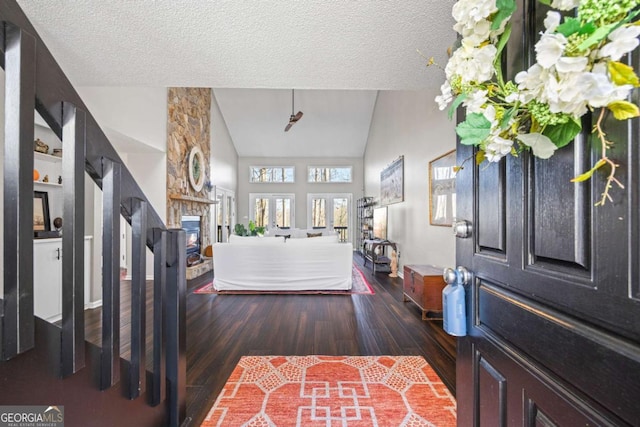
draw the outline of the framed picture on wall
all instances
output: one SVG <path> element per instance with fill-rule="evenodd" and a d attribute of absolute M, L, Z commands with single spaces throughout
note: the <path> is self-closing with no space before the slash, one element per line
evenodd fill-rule
<path fill-rule="evenodd" d="M 456 173 L 455 169 L 456 161 L 456 150 L 452 150 L 429 162 L 429 206 L 430 224 L 438 226 L 451 226 L 456 213 L 456 181 L 455 177 Z"/>
<path fill-rule="evenodd" d="M 34 191 L 33 212 L 33 225 L 34 231 L 50 231 L 51 229 L 49 212 L 48 193 L 40 191 Z"/>
<path fill-rule="evenodd" d="M 380 197 L 380 205 L 386 205 L 404 201 L 404 157 L 400 156 L 381 172 Z"/>

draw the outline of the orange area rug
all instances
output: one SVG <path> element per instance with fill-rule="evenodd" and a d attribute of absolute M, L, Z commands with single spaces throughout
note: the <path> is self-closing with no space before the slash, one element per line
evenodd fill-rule
<path fill-rule="evenodd" d="M 297 426 L 304 427 L 425 426 L 451 427 L 456 425 L 456 401 L 423 357 L 417 356 L 245 356 L 240 360 L 201 426 L 275 426 L 280 427 Z"/>

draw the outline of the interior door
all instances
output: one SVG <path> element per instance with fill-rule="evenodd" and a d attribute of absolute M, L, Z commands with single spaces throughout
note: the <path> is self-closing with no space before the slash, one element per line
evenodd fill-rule
<path fill-rule="evenodd" d="M 457 218 L 468 220 L 472 227 L 471 237 L 457 239 L 457 264 L 470 270 L 472 279 L 467 287 L 467 336 L 458 340 L 457 379 L 458 426 L 531 426 L 640 425 L 640 253 L 639 176 L 638 146 L 639 136 L 638 121 L 607 122 L 608 135 L 616 144 L 611 155 L 620 163 L 617 175 L 625 185 L 625 190 L 615 189 L 614 201 L 595 208 L 604 187 L 604 175 L 599 175 L 584 183 L 572 184 L 569 180 L 586 170 L 600 155 L 589 132 L 592 126 L 590 118 L 583 123 L 584 134 L 545 162 L 526 155 L 504 159 L 498 164 L 474 166 L 467 162 L 457 178 Z M 538 1 L 519 1 L 506 62 L 508 77 L 525 68 L 546 12 Z M 458 164 L 474 155 L 473 148 L 458 144 L 457 159 Z"/>
<path fill-rule="evenodd" d="M 352 194 L 323 194 L 308 194 L 308 223 L 310 228 L 319 229 L 328 229 L 337 231 L 341 242 L 345 242 L 350 241 L 349 227 L 351 219 Z"/>
<path fill-rule="evenodd" d="M 295 199 L 295 194 L 278 194 L 256 193 L 251 193 L 249 197 L 250 209 L 249 218 L 253 220 L 257 226 L 263 226 L 269 228 L 290 228 L 295 227 L 295 217 L 294 213 Z"/>
<path fill-rule="evenodd" d="M 235 224 L 235 211 L 236 207 L 235 202 L 235 193 L 232 191 L 220 188 L 216 188 L 215 199 L 217 203 L 215 206 L 215 213 L 213 217 L 215 220 L 214 224 L 215 230 L 216 242 L 227 242 L 230 235 Z"/>

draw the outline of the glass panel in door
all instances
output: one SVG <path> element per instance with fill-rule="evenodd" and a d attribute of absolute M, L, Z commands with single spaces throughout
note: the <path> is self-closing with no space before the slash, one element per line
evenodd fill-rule
<path fill-rule="evenodd" d="M 228 241 L 228 237 L 229 237 L 231 233 L 232 213 L 233 200 L 233 196 L 228 196 L 226 197 L 225 206 L 226 215 L 225 222 L 225 232 L 226 234 L 225 241 Z"/>
<path fill-rule="evenodd" d="M 312 228 L 326 228 L 327 224 L 327 212 L 326 208 L 327 200 L 324 198 L 313 198 L 311 202 L 311 224 Z"/>
<path fill-rule="evenodd" d="M 276 222 L 276 226 L 280 228 L 291 228 L 291 198 L 275 198 L 275 209 L 276 211 L 275 216 Z"/>
<path fill-rule="evenodd" d="M 333 198 L 333 208 L 332 217 L 333 227 L 338 233 L 340 237 L 340 241 L 345 242 L 349 239 L 348 233 L 349 215 L 349 206 L 348 199 L 344 197 L 338 198 Z"/>
<path fill-rule="evenodd" d="M 219 193 L 216 197 L 218 203 L 214 206 L 216 206 L 216 242 L 223 242 L 223 232 L 222 232 L 224 225 L 224 218 L 223 213 L 224 209 L 223 204 L 224 196 Z"/>
<path fill-rule="evenodd" d="M 255 215 L 254 222 L 257 227 L 267 227 L 269 223 L 269 198 L 255 198 Z"/>

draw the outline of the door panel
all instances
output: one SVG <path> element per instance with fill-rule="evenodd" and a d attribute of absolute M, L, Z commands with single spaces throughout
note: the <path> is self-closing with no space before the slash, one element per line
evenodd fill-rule
<path fill-rule="evenodd" d="M 479 417 L 481 425 L 494 426 L 502 426 L 506 425 L 507 383 L 506 378 L 488 361 L 480 356 L 477 370 L 478 372 L 479 394 L 479 404 L 480 412 Z"/>
<path fill-rule="evenodd" d="M 613 200 L 600 207 L 594 206 L 604 190 L 606 172 L 584 183 L 573 184 L 570 179 L 588 169 L 600 156 L 599 142 L 590 134 L 593 118 L 587 117 L 583 123 L 583 133 L 571 144 L 561 149 L 549 160 L 537 160 L 525 153 L 517 158 L 510 157 L 497 164 L 474 166 L 467 163 L 457 176 L 458 218 L 471 221 L 474 233 L 471 238 L 457 240 L 457 264 L 469 268 L 474 277 L 467 289 L 468 336 L 458 340 L 457 378 L 458 426 L 488 425 L 563 426 L 586 425 L 640 425 L 640 300 L 640 165 L 637 145 L 640 137 L 637 119 L 624 122 L 609 120 L 605 125 L 609 139 L 616 142 L 609 155 L 621 165 L 615 175 L 626 187 L 612 191 Z M 527 67 L 525 61 L 534 58 L 533 46 L 547 10 L 538 1 L 521 0 L 513 19 L 514 27 L 505 60 L 508 75 Z M 458 144 L 457 164 L 475 156 L 474 148 Z M 633 56 L 633 64 L 638 68 L 638 56 Z"/>
<path fill-rule="evenodd" d="M 507 213 L 505 203 L 506 189 L 503 184 L 505 181 L 506 170 L 504 161 L 499 163 L 492 163 L 477 169 L 477 187 L 476 198 L 478 205 L 477 240 L 480 253 L 488 252 L 503 259 L 506 252 L 506 235 Z"/>
<path fill-rule="evenodd" d="M 569 180 L 590 168 L 589 147 L 582 134 L 572 145 L 561 150 L 548 160 L 536 160 L 529 162 L 526 179 L 530 183 L 528 197 L 530 205 L 530 231 L 529 239 L 532 243 L 529 259 L 531 264 L 542 263 L 551 268 L 555 265 L 561 265 L 575 269 L 576 273 L 590 270 L 591 246 L 591 231 L 590 226 L 591 210 L 595 201 L 590 198 L 591 181 L 571 184 Z M 589 123 L 584 124 L 589 129 Z M 555 182 L 559 185 L 549 185 Z"/>

